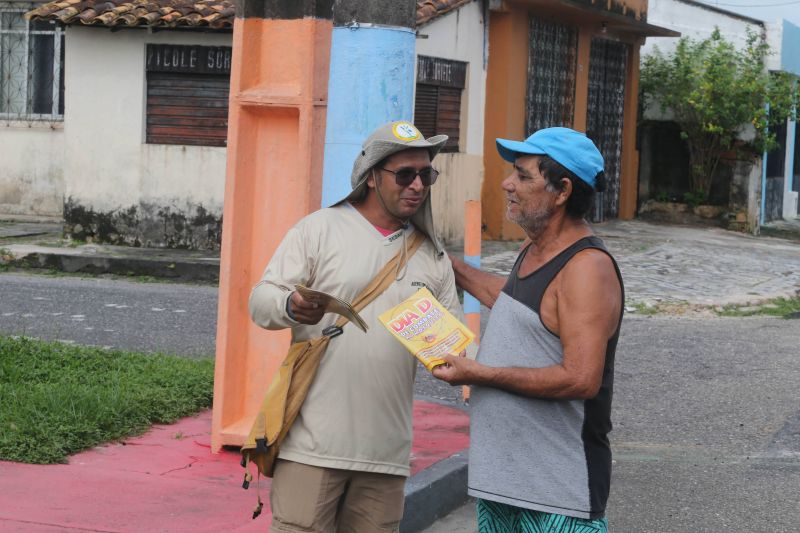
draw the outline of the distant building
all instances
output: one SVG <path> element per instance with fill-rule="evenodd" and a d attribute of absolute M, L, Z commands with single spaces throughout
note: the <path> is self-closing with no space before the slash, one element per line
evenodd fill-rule
<path fill-rule="evenodd" d="M 757 231 L 761 224 L 780 218 L 794 218 L 798 215 L 797 200 L 800 189 L 800 157 L 796 157 L 800 144 L 795 142 L 797 123 L 791 119 L 776 132 L 781 148 L 757 160 L 754 168 L 746 162 L 731 161 L 719 166 L 709 195 L 712 202 L 726 206 L 730 220 L 719 221 L 732 227 Z M 710 37 L 715 28 L 719 28 L 724 37 L 740 48 L 745 46 L 748 30 L 765 37 L 773 53 L 767 60 L 767 68 L 772 71 L 783 71 L 800 76 L 800 57 L 796 52 L 800 47 L 800 29 L 785 21 L 769 23 L 692 0 L 650 0 L 650 20 L 654 23 L 677 30 L 684 36 L 699 40 Z M 643 109 L 639 131 L 640 159 L 639 188 L 639 207 L 652 199 L 681 200 L 684 193 L 690 192 L 688 152 L 680 136 L 680 128 L 671 119 L 669 112 L 663 113 L 656 105 Z M 677 43 L 677 38 L 659 37 L 649 39 L 642 49 L 643 58 L 657 48 L 666 53 L 672 51 Z M 745 128 L 744 141 L 751 134 Z"/>

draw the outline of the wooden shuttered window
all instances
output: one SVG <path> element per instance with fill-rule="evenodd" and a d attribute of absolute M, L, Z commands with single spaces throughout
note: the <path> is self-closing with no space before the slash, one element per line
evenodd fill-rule
<path fill-rule="evenodd" d="M 146 142 L 152 144 L 172 144 L 218 146 L 226 146 L 227 133 L 229 78 L 220 75 L 180 74 L 153 72 L 148 74 L 147 105 L 147 121 Z"/>
<path fill-rule="evenodd" d="M 151 144 L 168 144 L 214 146 L 226 146 L 228 118 L 229 80 L 229 47 L 213 47 L 148 45 L 147 97 L 146 102 L 146 143 Z"/>
<path fill-rule="evenodd" d="M 442 151 L 449 152 L 457 152 L 459 148 L 461 103 L 461 98 L 466 79 L 466 63 L 458 61 L 447 60 L 425 56 L 418 56 L 418 64 L 415 103 L 414 122 L 424 136 L 428 137 L 432 135 L 447 134 L 449 139 Z"/>

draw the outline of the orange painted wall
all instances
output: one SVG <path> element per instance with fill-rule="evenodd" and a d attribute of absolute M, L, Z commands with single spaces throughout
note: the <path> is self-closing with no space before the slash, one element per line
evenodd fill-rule
<path fill-rule="evenodd" d="M 485 176 L 482 187 L 483 219 L 485 226 L 484 238 L 510 240 L 525 238 L 522 229 L 505 219 L 505 201 L 501 183 L 511 170 L 511 165 L 500 158 L 495 145 L 496 137 L 522 139 L 525 134 L 525 123 L 530 12 L 562 24 L 574 25 L 579 29 L 573 128 L 585 132 L 587 124 L 589 61 L 592 36 L 600 34 L 602 17 L 596 13 L 587 14 L 575 9 L 565 9 L 561 4 L 539 0 L 530 0 L 526 3 L 504 2 L 502 11 L 492 11 L 489 20 L 489 62 L 487 72 L 487 94 L 485 118 L 484 153 Z M 619 218 L 633 218 L 635 213 L 638 175 L 638 153 L 635 146 L 636 124 L 636 111 L 638 103 L 638 62 L 640 41 L 628 35 L 613 35 L 610 31 L 608 36 L 631 44 L 629 57 L 624 106 L 620 205 Z M 637 18 L 646 13 L 647 1 L 622 2 Z M 609 10 L 613 1 L 607 1 Z"/>
<path fill-rule="evenodd" d="M 522 138 L 525 132 L 525 107 L 527 66 L 528 18 L 525 11 L 515 8 L 505 12 L 492 12 L 489 21 L 489 62 L 487 72 L 484 148 L 484 161 L 485 173 L 482 189 L 483 221 L 486 226 L 484 237 L 488 239 L 502 239 L 523 238 L 524 234 L 519 227 L 508 222 L 505 217 L 505 195 L 499 184 L 511 172 L 511 165 L 503 160 L 497 152 L 495 138 Z"/>
<path fill-rule="evenodd" d="M 301 218 L 320 207 L 321 183 L 332 21 L 319 19 L 273 20 L 236 18 L 234 26 L 233 43 L 234 56 L 231 73 L 227 168 L 221 260 L 214 398 L 212 422 L 212 451 L 217 451 L 224 445 L 242 445 L 270 379 L 282 360 L 289 342 L 289 331 L 266 331 L 254 325 L 249 318 L 248 300 L 251 289 L 260 278 L 269 259 L 288 229 Z"/>

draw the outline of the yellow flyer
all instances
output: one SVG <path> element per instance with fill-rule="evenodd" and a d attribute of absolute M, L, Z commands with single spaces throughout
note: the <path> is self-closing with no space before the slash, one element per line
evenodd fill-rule
<path fill-rule="evenodd" d="M 444 363 L 442 355 L 457 355 L 467 347 L 474 339 L 474 334 L 441 305 L 427 288 L 422 288 L 405 301 L 383 313 L 379 317 L 380 322 L 430 371 L 436 366 Z"/>

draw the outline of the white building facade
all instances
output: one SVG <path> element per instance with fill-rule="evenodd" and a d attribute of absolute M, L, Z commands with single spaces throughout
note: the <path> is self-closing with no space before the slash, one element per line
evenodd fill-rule
<path fill-rule="evenodd" d="M 221 237 L 226 158 L 227 114 L 233 15 L 232 2 L 220 0 L 203 25 L 193 20 L 181 26 L 161 27 L 132 17 L 125 19 L 123 8 L 103 15 L 92 10 L 87 18 L 65 9 L 65 3 L 33 4 L 0 1 L 0 72 L 8 73 L 14 62 L 14 84 L 0 81 L 0 218 L 63 218 L 65 234 L 80 240 L 139 246 L 218 249 Z M 416 42 L 421 61 L 433 61 L 465 71 L 458 83 L 418 76 L 417 91 L 438 99 L 436 105 L 451 112 L 436 113 L 430 128 L 449 128 L 456 143 L 435 161 L 442 175 L 433 192 L 439 230 L 447 241 L 462 239 L 464 201 L 479 200 L 483 168 L 483 116 L 486 74 L 483 3 L 471 2 L 425 19 Z M 22 15 L 39 6 L 31 21 Z M 93 7 L 69 0 L 65 2 L 86 9 Z M 17 47 L 9 55 L 9 42 Z M 38 67 L 26 64 L 38 59 Z"/>

